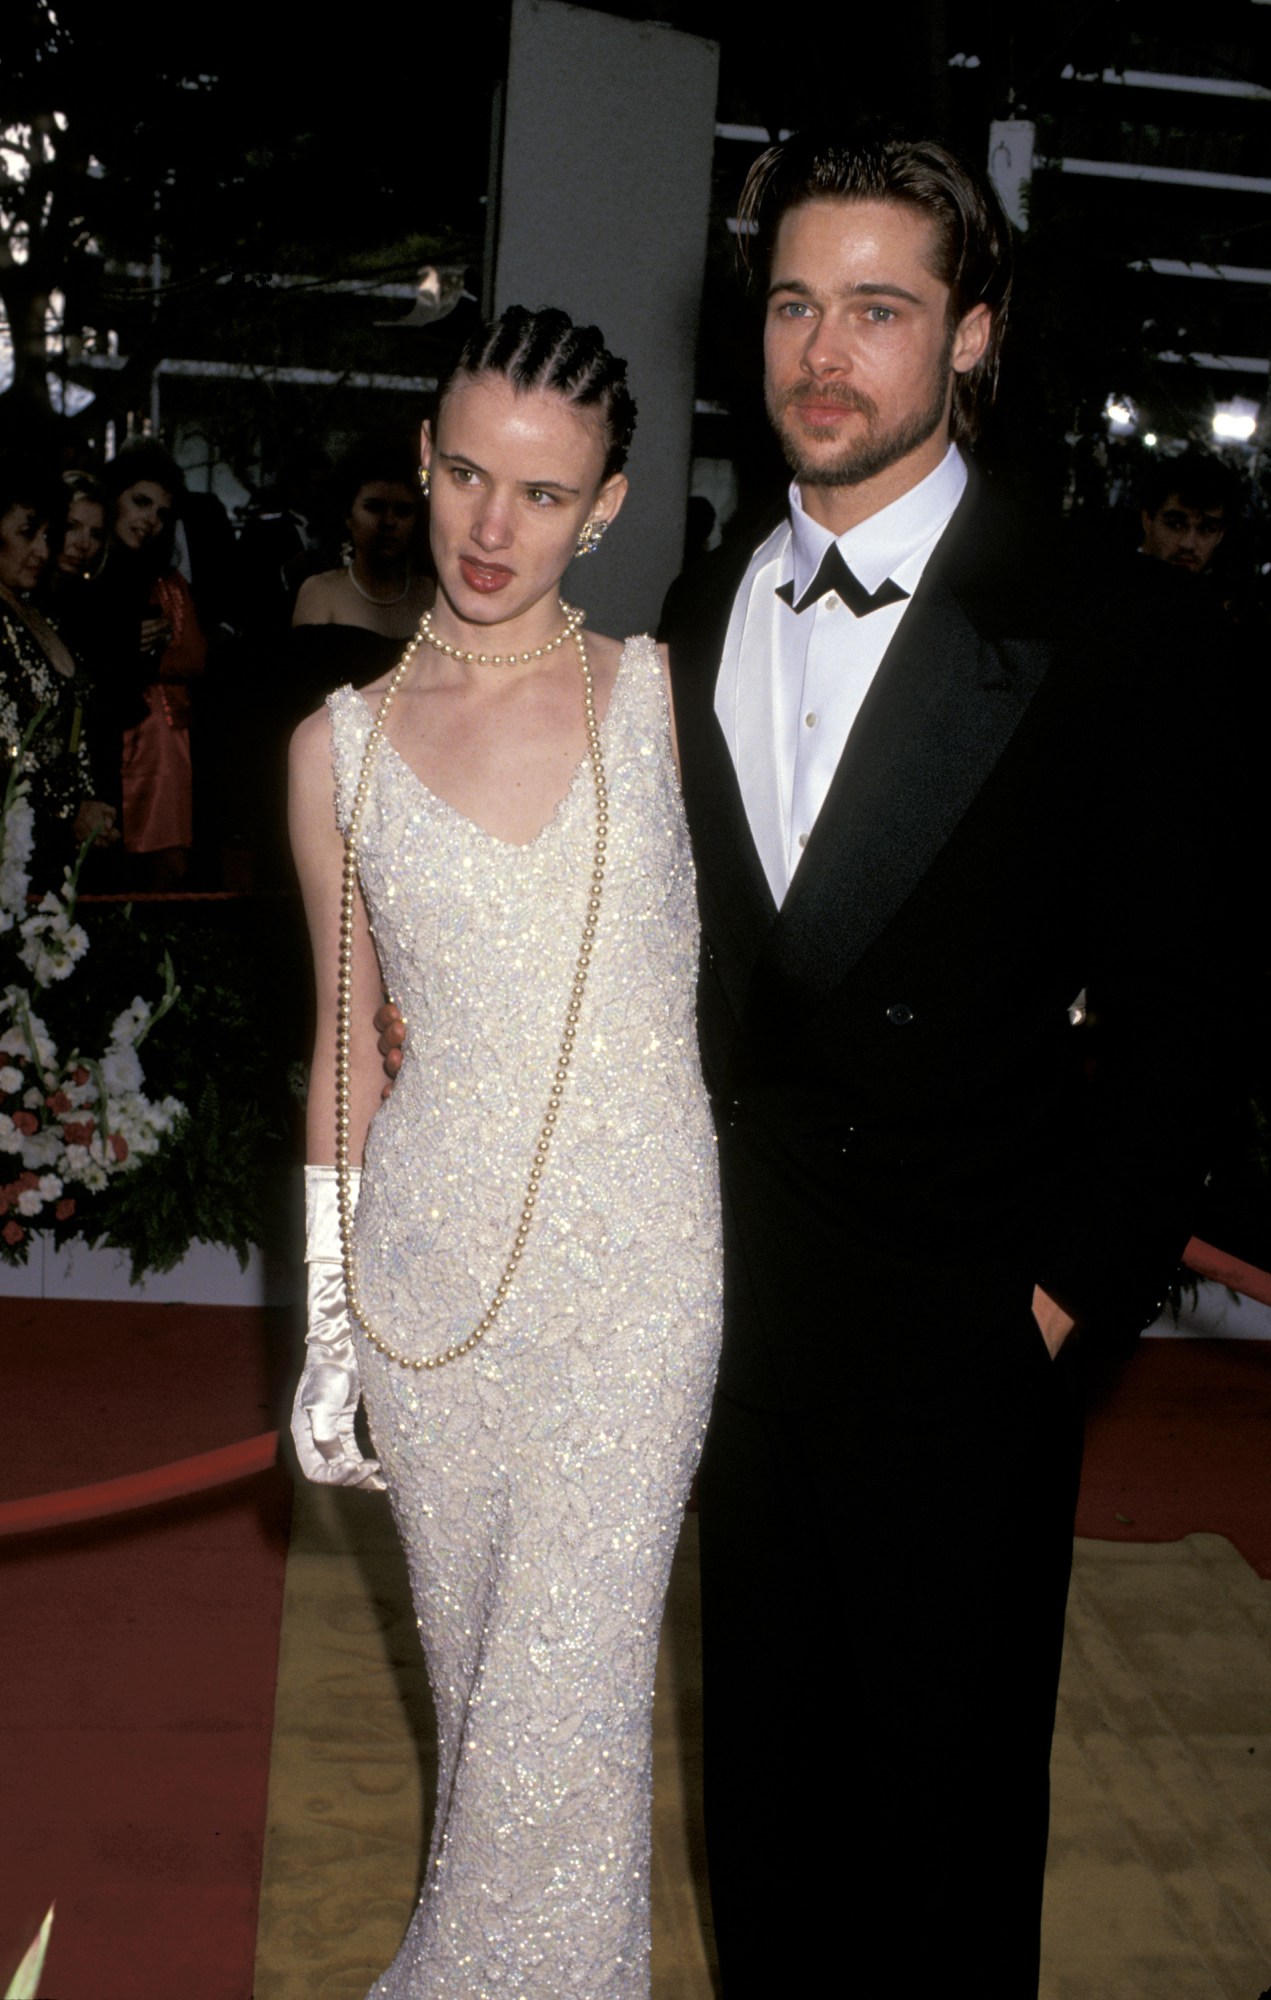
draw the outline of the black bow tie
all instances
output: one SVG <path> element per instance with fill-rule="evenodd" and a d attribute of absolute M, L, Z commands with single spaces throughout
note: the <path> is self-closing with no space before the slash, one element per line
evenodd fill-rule
<path fill-rule="evenodd" d="M 831 542 L 814 578 L 797 603 L 793 601 L 793 580 L 778 587 L 775 594 L 799 613 L 833 590 L 858 618 L 892 603 L 904 601 L 910 595 L 889 577 L 871 594 L 847 566 L 836 543 Z"/>

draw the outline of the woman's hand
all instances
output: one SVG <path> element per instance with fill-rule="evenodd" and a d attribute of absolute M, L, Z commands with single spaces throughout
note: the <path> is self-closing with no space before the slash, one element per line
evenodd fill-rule
<path fill-rule="evenodd" d="M 151 615 L 142 618 L 140 630 L 140 650 L 143 656 L 166 649 L 172 638 L 172 627 L 167 618 L 160 615 Z"/>

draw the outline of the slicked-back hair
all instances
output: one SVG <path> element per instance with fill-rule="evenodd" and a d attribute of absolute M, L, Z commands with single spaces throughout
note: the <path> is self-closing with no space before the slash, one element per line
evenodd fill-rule
<path fill-rule="evenodd" d="M 1174 458 L 1149 460 L 1139 482 L 1140 505 L 1152 517 L 1161 511 L 1172 496 L 1176 496 L 1182 506 L 1200 512 L 1210 512 L 1222 508 L 1231 516 L 1239 511 L 1240 483 L 1227 466 L 1209 454 L 1199 450 L 1189 450 Z"/>
<path fill-rule="evenodd" d="M 575 325 L 562 310 L 547 308 L 532 312 L 521 306 L 510 306 L 496 319 L 474 329 L 439 393 L 438 409 L 457 377 L 499 374 L 517 391 L 550 390 L 581 410 L 595 411 L 601 421 L 606 453 L 602 478 L 607 479 L 623 468 L 635 429 L 636 406 L 627 386 L 626 363 L 609 352 L 597 327 Z"/>
<path fill-rule="evenodd" d="M 767 268 L 781 220 L 793 208 L 818 200 L 886 202 L 913 208 L 933 224 L 933 274 L 950 289 L 950 326 L 956 326 L 978 303 L 989 307 L 992 327 L 985 352 L 974 368 L 954 378 L 952 430 L 958 442 L 971 442 L 978 433 L 980 408 L 994 397 L 1012 284 L 1012 246 L 1009 222 L 988 179 L 938 142 L 877 133 L 855 136 L 811 130 L 765 151 L 752 165 L 741 194 L 738 212 L 738 250 L 748 273 Z M 760 257 L 754 255 L 752 240 L 760 245 Z"/>

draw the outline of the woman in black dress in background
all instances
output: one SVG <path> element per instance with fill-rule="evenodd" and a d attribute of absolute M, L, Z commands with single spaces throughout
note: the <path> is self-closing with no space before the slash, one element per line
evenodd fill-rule
<path fill-rule="evenodd" d="M 342 565 L 311 576 L 300 586 L 292 619 L 292 676 L 298 696 L 296 720 L 334 688 L 347 682 L 360 686 L 393 668 L 433 599 L 434 588 L 419 532 L 420 497 L 417 460 L 398 445 L 367 441 L 350 452 L 335 474 L 336 499 L 345 538 Z"/>

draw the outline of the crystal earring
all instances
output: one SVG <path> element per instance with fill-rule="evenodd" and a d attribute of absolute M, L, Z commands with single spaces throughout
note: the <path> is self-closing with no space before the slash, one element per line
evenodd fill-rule
<path fill-rule="evenodd" d="M 421 493 L 425 498 L 429 496 L 431 476 L 429 466 L 421 465 L 418 474 L 419 485 Z"/>
<path fill-rule="evenodd" d="M 585 523 L 578 533 L 575 551 L 576 556 L 580 558 L 597 551 L 609 523 L 604 519 L 594 519 Z"/>

